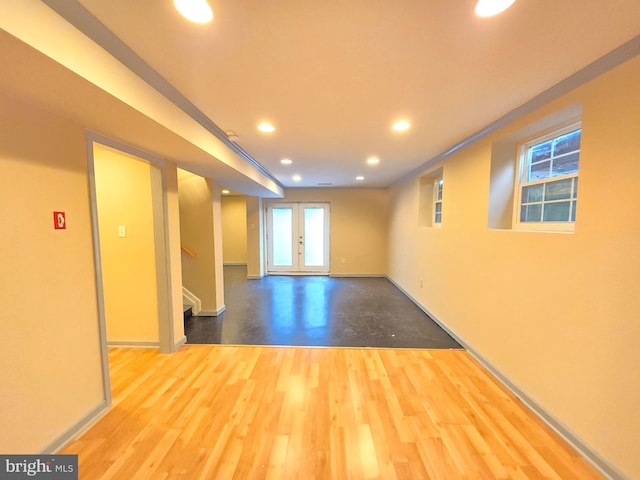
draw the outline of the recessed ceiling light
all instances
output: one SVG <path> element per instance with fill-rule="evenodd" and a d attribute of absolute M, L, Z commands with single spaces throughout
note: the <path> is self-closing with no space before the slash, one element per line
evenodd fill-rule
<path fill-rule="evenodd" d="M 293 175 L 292 180 L 293 178 L 293 181 L 297 182 L 301 181 L 302 177 L 300 175 L 296 174 L 297 175 Z"/>
<path fill-rule="evenodd" d="M 275 128 L 271 123 L 267 122 L 262 122 L 257 127 L 259 131 L 266 133 L 271 133 L 275 131 Z"/>
<path fill-rule="evenodd" d="M 357 176 L 355 179 L 358 181 L 360 181 L 364 180 L 364 176 Z"/>
<path fill-rule="evenodd" d="M 206 0 L 174 0 L 174 4 L 179 13 L 189 20 L 196 23 L 209 23 L 213 18 L 213 12 L 211 7 Z"/>
<path fill-rule="evenodd" d="M 226 189 L 223 189 L 221 193 L 226 195 L 230 193 L 230 191 Z"/>
<path fill-rule="evenodd" d="M 408 121 L 404 120 L 399 120 L 392 125 L 392 129 L 395 131 L 405 131 L 409 129 L 410 128 L 410 124 Z"/>
<path fill-rule="evenodd" d="M 280 161 L 281 164 L 286 165 L 290 165 L 292 164 L 292 160 L 291 159 L 287 159 L 285 158 Z"/>
<path fill-rule="evenodd" d="M 515 0 L 478 0 L 477 4 L 475 8 L 475 13 L 479 16 L 484 17 L 488 17 L 496 15 L 502 12 L 508 8 L 513 4 Z"/>
<path fill-rule="evenodd" d="M 373 156 L 367 159 L 367 164 L 372 165 L 376 165 L 379 163 L 379 159 L 377 157 Z"/>

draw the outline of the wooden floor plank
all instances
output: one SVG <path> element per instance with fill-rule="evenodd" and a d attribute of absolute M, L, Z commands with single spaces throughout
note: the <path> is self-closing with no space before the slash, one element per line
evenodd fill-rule
<path fill-rule="evenodd" d="M 212 479 L 220 478 L 265 479 L 377 479 L 531 479 L 544 478 L 592 480 L 603 478 L 547 426 L 521 404 L 464 351 L 262 347 L 186 345 L 173 355 L 160 355 L 152 350 L 110 349 L 109 356 L 114 402 L 108 413 L 60 452 L 78 454 L 81 479 Z"/>

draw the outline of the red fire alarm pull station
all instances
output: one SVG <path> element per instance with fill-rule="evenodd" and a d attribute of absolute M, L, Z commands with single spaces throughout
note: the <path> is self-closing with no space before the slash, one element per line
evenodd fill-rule
<path fill-rule="evenodd" d="M 65 212 L 53 212 L 54 225 L 54 229 L 58 230 L 59 229 L 66 229 L 66 217 Z"/>

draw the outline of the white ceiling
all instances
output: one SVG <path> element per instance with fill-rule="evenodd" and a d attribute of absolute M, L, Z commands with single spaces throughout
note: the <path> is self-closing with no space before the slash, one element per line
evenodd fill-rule
<path fill-rule="evenodd" d="M 320 182 L 339 186 L 387 186 L 413 170 L 640 33 L 640 2 L 636 0 L 519 0 L 499 17 L 482 19 L 474 15 L 475 0 L 400 0 L 393 2 L 377 0 L 209 0 L 216 14 L 213 22 L 203 26 L 190 23 L 176 13 L 171 0 L 77 0 L 99 20 L 223 130 L 234 130 L 239 136 L 237 143 L 285 186 L 316 186 Z M 389 127 L 398 118 L 408 118 L 413 127 L 405 133 L 393 133 Z M 271 120 L 278 130 L 266 136 L 255 129 L 261 120 Z M 369 155 L 379 156 L 380 164 L 372 168 L 365 163 Z M 294 163 L 286 168 L 278 160 L 290 157 Z M 295 172 L 303 177 L 298 184 L 291 179 Z M 366 176 L 363 182 L 355 182 L 356 175 Z"/>

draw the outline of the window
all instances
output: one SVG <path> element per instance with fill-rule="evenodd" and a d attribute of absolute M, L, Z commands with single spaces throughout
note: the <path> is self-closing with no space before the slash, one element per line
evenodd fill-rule
<path fill-rule="evenodd" d="M 443 181 L 443 166 L 438 166 L 419 178 L 419 201 L 418 210 L 419 226 L 424 227 L 440 227 L 442 219 Z"/>
<path fill-rule="evenodd" d="M 433 192 L 434 190 L 434 224 L 441 224 L 442 220 L 442 213 L 443 179 L 439 177 L 434 183 Z"/>
<path fill-rule="evenodd" d="M 577 123 L 530 141 L 522 145 L 520 155 L 520 176 L 517 188 L 518 207 L 516 211 L 517 219 L 516 224 L 521 228 L 536 230 L 572 230 L 576 217 L 577 196 L 581 133 L 581 124 Z"/>

